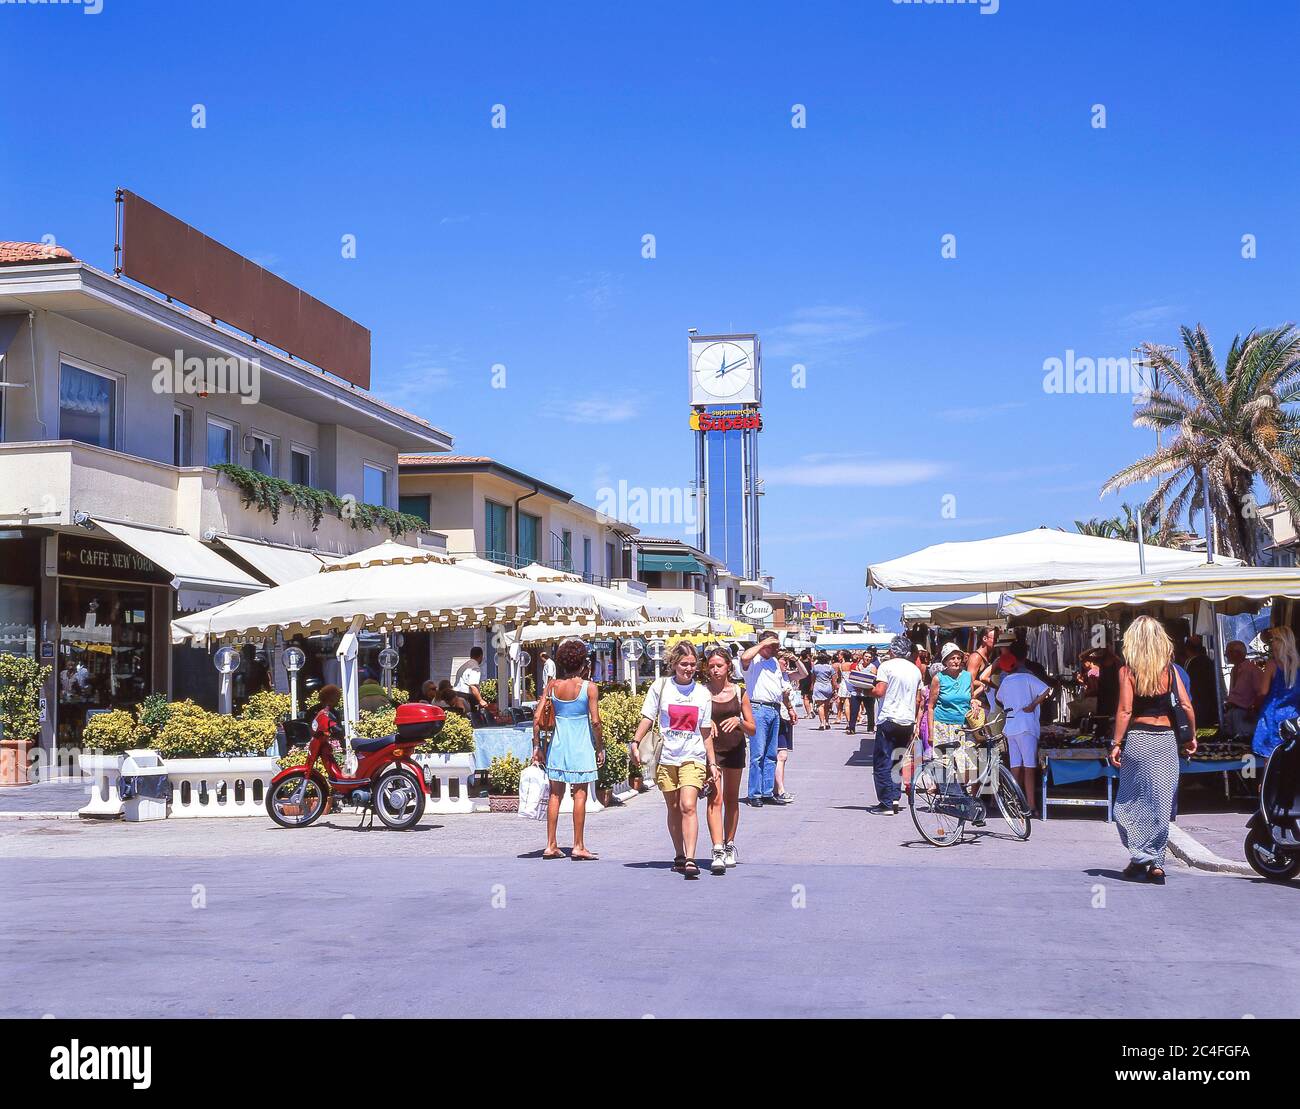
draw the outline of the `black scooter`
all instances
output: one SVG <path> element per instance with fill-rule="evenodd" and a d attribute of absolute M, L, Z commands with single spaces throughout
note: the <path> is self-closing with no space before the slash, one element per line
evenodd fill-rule
<path fill-rule="evenodd" d="M 1244 847 L 1247 862 L 1259 875 L 1272 881 L 1287 881 L 1300 872 L 1300 718 L 1282 722 L 1280 730 L 1281 741 L 1268 760 L 1263 776 L 1259 809 L 1251 818 Z"/>

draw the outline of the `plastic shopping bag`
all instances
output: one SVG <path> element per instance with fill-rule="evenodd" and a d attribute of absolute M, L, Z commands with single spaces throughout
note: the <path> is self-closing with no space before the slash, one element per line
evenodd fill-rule
<path fill-rule="evenodd" d="M 519 786 L 519 816 L 529 819 L 539 820 L 544 819 L 550 791 L 549 782 L 543 769 L 534 764 L 530 764 L 521 772 Z"/>

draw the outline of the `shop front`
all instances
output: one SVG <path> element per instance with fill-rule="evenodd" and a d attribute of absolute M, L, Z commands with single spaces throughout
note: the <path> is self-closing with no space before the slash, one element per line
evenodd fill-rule
<path fill-rule="evenodd" d="M 148 558 L 118 542 L 95 536 L 63 533 L 54 538 L 57 642 L 52 663 L 55 667 L 56 711 L 54 726 L 57 748 L 77 748 L 86 720 L 96 712 L 116 708 L 132 708 L 152 692 L 168 689 L 166 621 L 171 617 L 172 576 Z"/>

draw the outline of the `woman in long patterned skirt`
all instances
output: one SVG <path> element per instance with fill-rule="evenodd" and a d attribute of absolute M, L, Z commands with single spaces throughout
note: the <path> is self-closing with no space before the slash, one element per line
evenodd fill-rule
<path fill-rule="evenodd" d="M 1189 755 L 1196 750 L 1194 713 L 1188 692 L 1172 664 L 1173 643 L 1163 627 L 1150 616 L 1139 616 L 1124 635 L 1123 650 L 1126 664 L 1119 673 L 1120 691 L 1110 760 L 1120 773 L 1114 815 L 1122 842 L 1132 858 L 1122 875 L 1125 879 L 1165 884 L 1164 861 L 1179 774 L 1179 755 L 1174 726 L 1174 699 L 1181 705 L 1191 724 L 1193 738 L 1185 750 Z"/>

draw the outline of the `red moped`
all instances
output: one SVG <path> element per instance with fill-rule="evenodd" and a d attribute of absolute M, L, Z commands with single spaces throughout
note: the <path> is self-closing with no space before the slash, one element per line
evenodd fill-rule
<path fill-rule="evenodd" d="M 363 817 L 367 810 L 392 830 L 406 830 L 415 826 L 423 815 L 427 792 L 421 767 L 411 759 L 417 745 L 438 734 L 445 722 L 444 710 L 434 705 L 419 703 L 399 705 L 396 711 L 397 733 L 383 737 L 353 740 L 352 747 L 358 758 L 356 775 L 346 775 L 334 759 L 328 734 L 311 735 L 305 764 L 281 770 L 272 780 L 266 802 L 267 813 L 279 825 L 286 828 L 307 827 L 320 817 L 331 794 L 343 802 L 362 807 Z M 324 764 L 325 775 L 315 768 L 318 760 Z M 289 726 L 310 727 L 303 722 L 290 722 Z"/>

